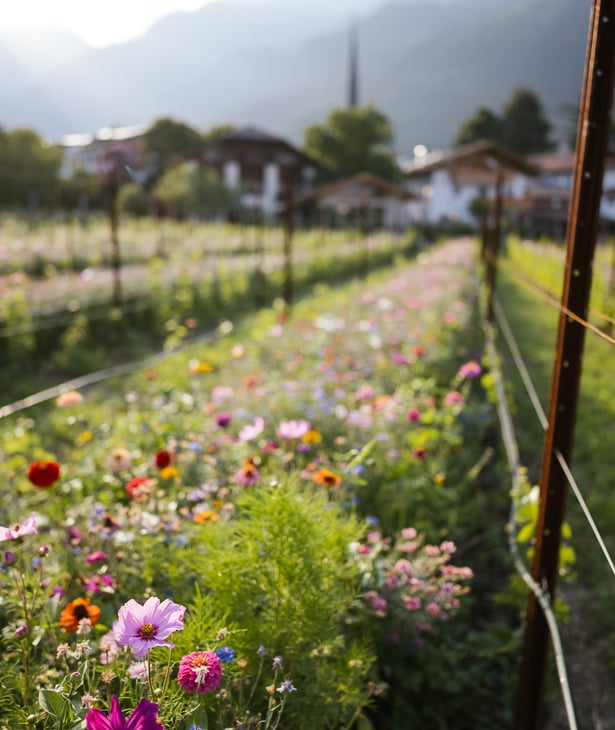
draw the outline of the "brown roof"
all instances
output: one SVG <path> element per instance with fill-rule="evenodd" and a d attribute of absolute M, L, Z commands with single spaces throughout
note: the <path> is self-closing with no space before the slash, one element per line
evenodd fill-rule
<path fill-rule="evenodd" d="M 402 165 L 402 171 L 405 176 L 419 175 L 437 169 L 464 166 L 476 167 L 493 171 L 500 169 L 532 175 L 538 174 L 539 170 L 524 157 L 515 153 L 489 139 L 463 145 L 449 150 L 435 151 Z"/>
<path fill-rule="evenodd" d="M 259 150 L 268 158 L 280 153 L 284 153 L 291 156 L 295 162 L 301 162 L 307 166 L 319 167 L 318 163 L 311 158 L 302 151 L 283 138 L 276 137 L 253 127 L 244 127 L 217 138 L 212 142 L 206 145 L 201 154 L 203 160 L 208 162 L 211 151 L 224 151 L 228 154 L 238 155 L 240 158 L 244 155 L 251 155 L 255 150 Z"/>
<path fill-rule="evenodd" d="M 416 200 L 420 197 L 415 193 L 370 173 L 363 172 L 316 188 L 297 197 L 295 204 L 301 204 L 313 200 L 319 200 L 330 196 L 339 195 L 360 203 L 365 203 L 373 201 L 379 197 L 378 193 L 383 193 L 388 196 L 398 198 L 402 200 Z"/>

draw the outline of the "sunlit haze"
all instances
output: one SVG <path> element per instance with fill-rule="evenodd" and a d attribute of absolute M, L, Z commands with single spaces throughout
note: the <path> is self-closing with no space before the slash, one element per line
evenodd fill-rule
<path fill-rule="evenodd" d="M 175 12 L 194 10 L 214 0 L 4 0 L 0 0 L 0 26 L 7 28 L 31 25 L 46 26 L 72 31 L 92 46 L 100 47 L 125 41 L 142 34 L 164 15 Z"/>

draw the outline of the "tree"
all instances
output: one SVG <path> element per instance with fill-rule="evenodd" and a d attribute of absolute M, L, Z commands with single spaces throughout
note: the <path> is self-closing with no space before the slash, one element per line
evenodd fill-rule
<path fill-rule="evenodd" d="M 184 162 L 169 168 L 158 181 L 153 191 L 154 197 L 165 205 L 173 215 L 181 218 L 191 214 L 197 214 L 203 216 L 213 216 L 225 213 L 231 201 L 231 195 L 222 182 L 218 174 L 213 168 L 201 167 L 195 162 Z"/>
<path fill-rule="evenodd" d="M 157 182 L 168 167 L 195 154 L 201 147 L 203 143 L 201 135 L 191 127 L 184 123 L 165 117 L 156 121 L 144 134 L 144 154 L 146 163 L 150 169 L 147 184 L 150 189 Z"/>
<path fill-rule="evenodd" d="M 517 88 L 504 108 L 502 116 L 502 143 L 513 151 L 524 154 L 528 154 L 546 151 L 552 147 L 549 137 L 551 130 L 551 125 L 546 118 L 540 100 L 531 90 L 524 88 Z"/>
<path fill-rule="evenodd" d="M 455 144 L 459 145 L 486 139 L 497 142 L 520 154 L 528 154 L 547 151 L 552 147 L 549 137 L 551 125 L 546 118 L 539 98 L 531 90 L 519 87 L 515 89 L 500 116 L 484 106 L 479 107 L 473 116 L 463 122 L 455 139 Z"/>
<path fill-rule="evenodd" d="M 38 205 L 51 206 L 56 203 L 59 187 L 58 176 L 61 164 L 61 150 L 56 147 L 47 146 L 35 132 L 29 129 L 17 129 L 7 132 L 0 128 L 0 204 L 9 205 L 37 207 Z"/>
<path fill-rule="evenodd" d="M 392 128 L 388 119 L 371 105 L 346 109 L 336 109 L 331 112 L 324 124 L 311 126 L 305 131 L 304 152 L 322 166 L 321 177 L 326 180 L 335 180 L 363 172 L 369 172 L 389 180 L 395 180 L 399 173 L 394 156 L 389 149 L 392 139 Z"/>
<path fill-rule="evenodd" d="M 489 140 L 497 142 L 501 142 L 502 138 L 502 121 L 499 116 L 487 108 L 482 106 L 477 109 L 474 115 L 463 122 L 455 140 L 455 145 L 462 145 L 481 140 Z"/>

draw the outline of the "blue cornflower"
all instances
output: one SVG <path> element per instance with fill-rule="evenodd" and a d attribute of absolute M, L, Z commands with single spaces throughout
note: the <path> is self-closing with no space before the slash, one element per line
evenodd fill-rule
<path fill-rule="evenodd" d="M 217 656 L 221 663 L 225 663 L 233 661 L 235 657 L 235 652 L 232 648 L 225 646 L 226 647 L 221 647 L 215 652 Z"/>
<path fill-rule="evenodd" d="M 283 662 L 282 657 L 280 656 L 275 656 L 273 659 L 272 667 L 274 670 L 282 668 Z"/>
<path fill-rule="evenodd" d="M 291 679 L 287 679 L 282 681 L 281 686 L 276 689 L 280 693 L 290 693 L 297 690 L 292 683 Z"/>

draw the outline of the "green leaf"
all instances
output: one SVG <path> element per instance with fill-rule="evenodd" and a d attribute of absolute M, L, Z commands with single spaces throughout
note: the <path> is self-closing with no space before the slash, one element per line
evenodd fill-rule
<path fill-rule="evenodd" d="M 74 719 L 73 710 L 69 700 L 59 693 L 52 690 L 42 689 L 39 692 L 39 703 L 42 709 L 49 713 L 52 717 L 57 718 L 61 723 L 66 720 L 73 721 Z"/>
<path fill-rule="evenodd" d="M 524 525 L 522 529 L 517 533 L 517 541 L 521 543 L 530 541 L 534 537 L 535 527 L 534 523 L 529 523 Z"/>

